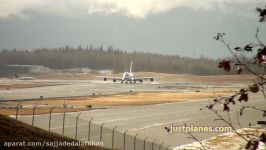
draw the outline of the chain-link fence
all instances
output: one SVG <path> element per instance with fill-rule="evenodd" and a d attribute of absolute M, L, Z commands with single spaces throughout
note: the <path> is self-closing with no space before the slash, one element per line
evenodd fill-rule
<path fill-rule="evenodd" d="M 81 113 L 68 113 L 54 113 L 43 115 L 37 115 L 33 114 L 32 116 L 16 116 L 17 119 L 28 124 L 47 130 L 75 139 L 82 141 L 88 142 L 92 145 L 97 146 L 102 146 L 108 148 L 118 149 L 125 150 L 162 150 L 169 149 L 172 147 L 168 146 L 168 147 L 162 143 L 160 143 L 159 139 L 153 139 L 140 134 L 131 132 L 130 130 L 120 129 L 119 126 L 111 126 L 103 122 L 94 122 L 93 117 L 86 120 L 80 117 Z"/>

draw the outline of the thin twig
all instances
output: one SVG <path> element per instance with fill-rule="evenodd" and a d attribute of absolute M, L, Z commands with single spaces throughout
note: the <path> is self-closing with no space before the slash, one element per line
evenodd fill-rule
<path fill-rule="evenodd" d="M 240 112 L 236 111 L 237 121 L 238 124 L 240 128 L 243 128 L 240 122 L 239 113 Z"/>
<path fill-rule="evenodd" d="M 245 106 L 242 108 L 243 110 L 247 108 L 251 108 L 255 110 L 262 111 L 264 112 L 265 110 L 258 108 L 254 106 Z"/>
<path fill-rule="evenodd" d="M 257 40 L 260 45 L 260 46 L 264 47 L 266 46 L 262 43 L 264 42 L 260 42 L 262 41 L 259 39 L 259 27 L 257 27 L 257 30 L 255 36 Z"/>
<path fill-rule="evenodd" d="M 261 84 L 261 91 L 263 95 L 265 100 L 266 100 L 266 94 L 264 90 L 264 83 L 263 85 L 264 79 L 263 81 L 264 77 L 264 76 L 266 72 L 266 67 L 265 65 L 261 76 L 261 82 L 260 80 Z"/>
<path fill-rule="evenodd" d="M 207 150 L 206 149 L 202 142 L 197 139 L 191 132 L 188 132 L 189 135 L 202 146 L 203 150 Z"/>
<path fill-rule="evenodd" d="M 249 142 L 249 140 L 244 137 L 244 136 L 237 132 L 236 128 L 231 124 L 229 123 L 231 122 L 229 122 L 222 117 L 217 111 L 213 110 L 212 110 L 219 118 L 220 119 L 223 121 L 233 129 L 234 132 L 235 130 L 235 133 L 247 142 Z"/>

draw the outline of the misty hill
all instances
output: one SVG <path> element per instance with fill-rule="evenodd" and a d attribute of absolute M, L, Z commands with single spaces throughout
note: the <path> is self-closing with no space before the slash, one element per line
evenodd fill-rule
<path fill-rule="evenodd" d="M 182 57 L 177 55 L 165 55 L 150 53 L 136 52 L 130 53 L 116 49 L 110 46 L 105 50 L 101 47 L 97 48 L 93 48 L 92 46 L 84 48 L 80 47 L 75 48 L 67 46 L 59 48 L 51 49 L 36 49 L 31 51 L 25 50 L 2 50 L 0 53 L 0 67 L 6 65 L 10 64 L 29 65 L 40 65 L 54 69 L 60 69 L 79 68 L 86 67 L 91 69 L 100 70 L 108 69 L 112 70 L 116 72 L 122 72 L 128 70 L 131 59 L 133 62 L 133 71 L 141 71 L 156 72 L 165 73 L 186 74 L 207 75 L 226 74 L 217 67 L 217 61 L 205 57 L 197 58 Z"/>

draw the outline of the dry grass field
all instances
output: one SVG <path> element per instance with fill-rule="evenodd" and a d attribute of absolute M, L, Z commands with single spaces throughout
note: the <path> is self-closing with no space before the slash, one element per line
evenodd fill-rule
<path fill-rule="evenodd" d="M 53 113 L 67 112 L 71 112 L 88 111 L 92 109 L 86 108 L 66 108 L 66 109 L 61 107 L 57 107 L 52 110 Z M 1 108 L 0 110 L 0 114 L 5 115 L 15 115 L 16 113 L 16 109 L 12 108 Z M 20 108 L 19 111 L 18 115 L 32 115 L 33 111 L 33 109 L 31 108 Z M 39 115 L 42 114 L 48 114 L 50 110 L 51 107 L 47 107 L 45 108 L 37 108 L 35 112 L 35 114 Z"/>
<path fill-rule="evenodd" d="M 225 96 L 234 93 L 232 89 L 230 91 L 206 92 L 191 92 L 187 93 L 165 92 L 156 92 L 134 93 L 129 93 L 113 95 L 102 96 L 98 96 L 80 97 L 71 98 L 57 99 L 59 98 L 51 99 L 35 100 L 25 101 L 21 102 L 21 105 L 26 106 L 42 105 L 47 105 L 47 107 L 36 108 L 36 114 L 44 114 L 49 113 L 49 109 L 52 105 L 58 107 L 52 111 L 55 112 L 60 112 L 69 111 L 73 112 L 91 110 L 90 105 L 93 108 L 104 108 L 108 106 L 135 106 L 146 105 L 166 103 L 178 102 L 182 101 L 191 100 L 210 99 L 219 96 Z M 0 114 L 10 115 L 12 114 L 14 115 L 16 111 L 14 108 L 7 108 L 3 109 L 0 109 Z M 32 108 L 24 108 L 19 110 L 19 115 L 28 115 L 32 114 Z M 11 105 L 17 105 L 18 102 L 11 101 L 9 102 L 5 102 Z M 67 104 L 68 109 L 64 109 L 62 105 Z"/>
<path fill-rule="evenodd" d="M 15 89 L 30 88 L 39 87 L 50 86 L 52 85 L 46 84 L 30 83 L 14 83 L 10 84 L 12 83 L 8 84 L 0 83 L 0 90 L 6 90 Z"/>

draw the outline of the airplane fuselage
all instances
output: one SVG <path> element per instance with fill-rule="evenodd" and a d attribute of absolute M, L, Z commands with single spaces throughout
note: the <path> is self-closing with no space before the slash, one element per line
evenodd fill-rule
<path fill-rule="evenodd" d="M 104 81 L 107 81 L 109 79 L 113 80 L 113 82 L 121 81 L 121 83 L 136 83 L 137 81 L 141 83 L 146 79 L 146 80 L 149 79 L 151 81 L 153 81 L 153 78 L 151 77 L 142 77 L 134 78 L 134 75 L 132 71 L 132 63 L 131 61 L 129 72 L 124 72 L 122 78 L 114 77 L 104 77 Z"/>
<path fill-rule="evenodd" d="M 133 73 L 128 72 L 124 72 L 123 74 L 122 81 L 126 81 L 124 82 L 130 81 L 134 81 L 134 77 Z"/>

